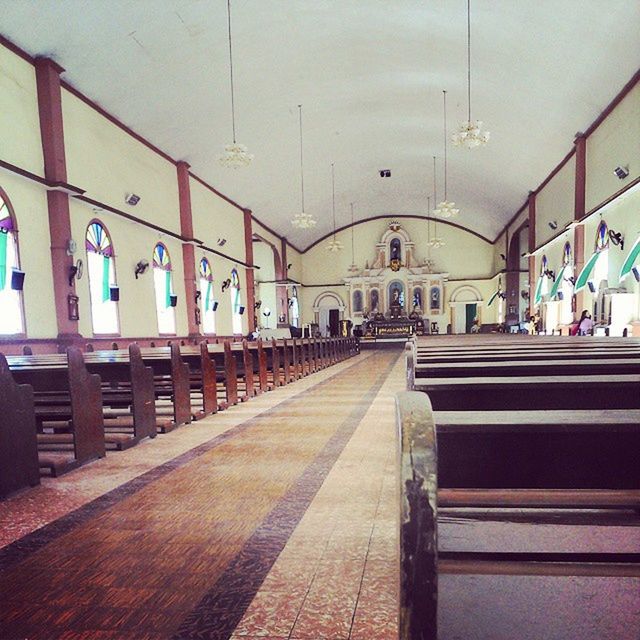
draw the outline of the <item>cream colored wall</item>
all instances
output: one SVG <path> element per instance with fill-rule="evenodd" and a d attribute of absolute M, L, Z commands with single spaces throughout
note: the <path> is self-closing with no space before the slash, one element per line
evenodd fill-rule
<path fill-rule="evenodd" d="M 40 132 L 35 69 L 33 65 L 0 44 L 0 159 L 36 174 L 40 176 L 44 175 L 43 157 Z"/>
<path fill-rule="evenodd" d="M 492 276 L 494 267 L 494 252 L 493 245 L 467 232 L 443 223 L 438 223 L 438 234 L 447 244 L 439 250 L 427 247 L 427 226 L 425 220 L 399 218 L 400 223 L 415 243 L 415 257 L 419 263 L 430 256 L 435 264 L 434 271 L 449 273 L 451 278 L 483 278 Z M 321 242 L 303 254 L 303 284 L 329 284 L 340 283 L 348 274 L 348 269 L 351 264 L 351 233 L 348 229 L 338 233 L 336 238 L 344 243 L 345 249 L 336 254 L 330 254 L 326 249 L 327 240 Z M 387 229 L 392 216 L 355 225 L 355 262 L 359 268 L 364 268 L 367 262 L 370 267 L 375 259 L 375 246 Z"/>
<path fill-rule="evenodd" d="M 290 245 L 287 245 L 287 260 L 291 267 L 288 272 L 288 277 L 299 282 L 303 280 L 303 255 Z"/>
<path fill-rule="evenodd" d="M 506 269 L 506 260 L 502 259 L 500 254 L 504 254 L 505 258 L 508 254 L 507 238 L 506 233 L 503 233 L 496 241 L 493 247 L 493 273 L 496 273 L 502 270 Z"/>
<path fill-rule="evenodd" d="M 315 313 L 313 310 L 314 305 L 319 296 L 327 292 L 333 293 L 338 296 L 346 308 L 344 312 L 346 318 L 348 314 L 348 288 L 345 286 L 332 286 L 326 287 L 305 287 L 301 306 L 300 304 L 302 323 L 311 323 L 315 322 Z"/>
<path fill-rule="evenodd" d="M 166 160 L 102 116 L 94 109 L 63 88 L 62 101 L 68 181 L 86 191 L 86 196 L 125 211 L 139 218 L 153 222 L 176 233 L 180 232 L 178 193 L 175 165 Z M 127 193 L 134 193 L 142 198 L 136 206 L 127 205 L 124 200 Z"/>
<path fill-rule="evenodd" d="M 157 232 L 113 214 L 97 214 L 90 208 L 78 201 L 72 200 L 70 205 L 72 233 L 78 245 L 77 258 L 82 258 L 86 266 L 86 251 L 83 244 L 89 221 L 98 218 L 107 229 L 111 237 L 115 253 L 115 266 L 117 282 L 120 288 L 120 300 L 118 306 L 120 325 L 120 335 L 124 337 L 149 337 L 158 335 L 152 265 L 152 257 L 155 244 L 160 241 L 165 244 L 171 257 L 173 291 L 179 296 L 175 310 L 177 335 L 187 335 L 187 321 L 181 241 L 157 233 Z M 76 284 L 80 314 L 79 329 L 81 334 L 88 338 L 93 336 L 88 278 L 86 268 L 84 275 Z M 147 259 L 150 265 L 149 269 L 136 280 L 134 273 L 135 266 L 140 259 Z"/>
<path fill-rule="evenodd" d="M 572 221 L 574 217 L 575 181 L 575 155 L 573 155 L 562 168 L 536 196 L 536 248 L 547 241 Z M 549 226 L 550 221 L 557 221 L 557 229 L 553 230 Z"/>
<path fill-rule="evenodd" d="M 0 186 L 6 192 L 15 212 L 18 229 L 18 242 L 21 268 L 25 273 L 23 296 L 26 325 L 26 334 L 28 338 L 44 338 L 56 336 L 58 332 L 54 300 L 46 191 L 41 186 L 3 171 L 0 175 Z"/>
<path fill-rule="evenodd" d="M 587 212 L 592 209 L 625 186 L 640 175 L 640 84 L 637 84 L 588 138 L 586 159 L 587 167 L 586 196 L 586 206 Z M 619 166 L 628 166 L 630 174 L 625 180 L 618 179 L 614 173 L 614 169 Z"/>
<path fill-rule="evenodd" d="M 242 303 L 246 307 L 247 297 L 246 268 L 234 260 L 246 261 L 244 226 L 244 212 L 220 197 L 192 177 L 190 183 L 191 204 L 194 236 L 206 245 L 227 255 L 230 259 L 196 249 L 196 255 L 206 255 L 210 262 L 215 282 L 214 286 L 215 298 L 220 303 L 216 315 L 216 334 L 221 335 L 232 335 L 232 313 L 229 290 L 221 291 L 221 282 L 230 277 L 231 271 L 236 266 L 240 278 Z M 243 334 L 248 333 L 248 314 L 246 310 L 243 316 Z M 226 238 L 226 243 L 220 247 L 217 243 L 218 238 Z"/>

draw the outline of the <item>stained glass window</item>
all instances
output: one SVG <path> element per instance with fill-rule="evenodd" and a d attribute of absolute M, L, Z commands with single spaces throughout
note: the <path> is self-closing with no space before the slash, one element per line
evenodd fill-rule
<path fill-rule="evenodd" d="M 17 240 L 17 230 L 10 203 L 4 192 L 0 188 L 0 335 L 10 335 L 24 332 L 24 322 L 22 306 L 21 293 L 19 289 L 13 289 L 13 271 L 19 271 L 19 262 Z"/>
<path fill-rule="evenodd" d="M 117 334 L 119 330 L 117 301 L 111 301 L 111 286 L 115 287 L 115 269 L 113 248 L 109 234 L 103 225 L 97 221 L 93 221 L 88 225 L 85 237 L 85 246 L 87 254 L 87 269 L 89 282 L 92 324 L 94 334 Z"/>
<path fill-rule="evenodd" d="M 176 334 L 176 328 L 175 309 L 172 305 L 172 297 L 173 293 L 172 284 L 172 268 L 170 255 L 166 247 L 163 243 L 157 243 L 153 252 L 153 267 L 154 283 L 158 324 L 158 330 L 160 334 Z"/>
<path fill-rule="evenodd" d="M 215 334 L 215 314 L 214 307 L 216 304 L 213 298 L 213 276 L 210 264 L 207 258 L 201 258 L 199 265 L 200 287 L 200 299 L 203 330 L 205 334 Z"/>
<path fill-rule="evenodd" d="M 608 248 L 609 242 L 608 227 L 605 221 L 601 220 L 599 224 L 596 232 L 595 247 L 595 251 L 601 251 Z"/>

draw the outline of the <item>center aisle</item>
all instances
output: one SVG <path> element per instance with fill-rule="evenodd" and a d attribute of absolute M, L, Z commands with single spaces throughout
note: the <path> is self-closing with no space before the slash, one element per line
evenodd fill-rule
<path fill-rule="evenodd" d="M 33 539 L 27 536 L 6 547 L 0 557 L 0 638 L 80 639 L 123 638 L 142 639 L 252 637 L 344 638 L 393 637 L 368 633 L 366 625 L 377 609 L 384 608 L 383 621 L 393 620 L 396 604 L 394 577 L 396 537 L 393 428 L 393 393 L 403 386 L 403 363 L 397 352 L 381 352 L 359 360 L 341 372 L 118 488 L 117 499 L 89 504 L 49 524 Z M 385 600 L 378 584 L 391 571 L 391 590 Z M 260 607 L 260 602 L 274 603 L 283 602 L 289 616 L 279 608 Z M 268 619 L 282 625 L 273 634 Z M 266 621 L 260 629 L 258 618 L 264 615 Z"/>

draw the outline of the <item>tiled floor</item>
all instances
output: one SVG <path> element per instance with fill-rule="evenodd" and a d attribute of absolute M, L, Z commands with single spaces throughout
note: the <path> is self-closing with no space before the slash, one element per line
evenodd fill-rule
<path fill-rule="evenodd" d="M 395 634 L 396 585 L 397 577 L 394 462 L 393 393 L 403 385 L 402 361 L 396 352 L 363 355 L 240 406 L 103 460 L 0 503 L 0 638 L 65 638 L 214 638 L 392 638 Z"/>

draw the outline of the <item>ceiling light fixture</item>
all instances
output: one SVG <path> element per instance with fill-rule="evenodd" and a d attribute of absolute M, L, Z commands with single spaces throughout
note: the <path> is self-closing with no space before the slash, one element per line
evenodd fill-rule
<path fill-rule="evenodd" d="M 333 162 L 331 165 L 332 189 L 332 201 L 333 223 L 333 235 L 332 239 L 327 246 L 327 250 L 333 253 L 337 253 L 343 249 L 343 243 L 336 239 L 336 220 L 335 197 L 335 166 Z"/>
<path fill-rule="evenodd" d="M 313 216 L 305 212 L 304 181 L 303 147 L 303 136 L 302 113 L 302 105 L 299 103 L 299 121 L 300 143 L 300 165 L 301 187 L 301 212 L 296 213 L 291 221 L 291 223 L 294 227 L 303 229 L 315 227 L 317 222 Z"/>
<path fill-rule="evenodd" d="M 449 218 L 455 216 L 459 213 L 459 209 L 455 208 L 455 203 L 447 200 L 447 135 L 446 104 L 446 90 L 443 90 L 443 110 L 444 116 L 443 120 L 444 124 L 444 200 L 440 203 L 434 211 L 435 214 L 445 218 Z"/>
<path fill-rule="evenodd" d="M 229 57 L 230 71 L 231 107 L 233 142 L 225 146 L 225 152 L 219 157 L 219 161 L 222 166 L 235 169 L 248 166 L 253 161 L 254 155 L 247 153 L 247 148 L 244 144 L 237 143 L 236 138 L 235 112 L 234 91 L 233 61 L 232 54 L 231 17 L 230 0 L 227 0 L 228 28 Z"/>
<path fill-rule="evenodd" d="M 428 245 L 435 249 L 445 246 L 444 240 L 437 235 L 437 219 L 434 218 L 434 236 L 428 239 Z M 437 190 L 436 167 L 436 158 L 437 157 L 433 156 L 433 203 L 437 202 Z"/>
<path fill-rule="evenodd" d="M 487 131 L 482 131 L 483 121 L 473 121 L 471 114 L 471 38 L 470 15 L 470 0 L 467 0 L 467 55 L 468 71 L 467 75 L 468 93 L 468 117 L 467 121 L 461 123 L 458 129 L 452 136 L 453 143 L 457 146 L 466 146 L 469 150 L 480 146 L 484 146 L 488 141 L 491 134 Z"/>

